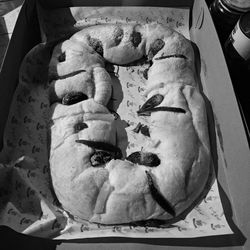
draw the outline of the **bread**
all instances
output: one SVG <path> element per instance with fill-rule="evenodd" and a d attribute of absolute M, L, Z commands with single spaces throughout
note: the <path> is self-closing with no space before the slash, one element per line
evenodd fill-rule
<path fill-rule="evenodd" d="M 111 24 L 88 27 L 74 34 L 71 38 L 56 45 L 50 58 L 48 79 L 49 96 L 51 104 L 50 153 L 50 166 L 52 182 L 55 193 L 63 208 L 76 218 L 104 224 L 119 224 L 152 219 L 162 219 L 167 220 L 175 218 L 191 207 L 204 190 L 209 174 L 211 161 L 207 120 L 205 103 L 199 90 L 195 68 L 194 52 L 190 41 L 174 30 L 153 23 L 141 25 L 124 24 L 116 25 Z M 147 101 L 141 106 L 136 115 L 145 117 L 148 121 L 147 126 L 139 126 L 137 130 L 144 129 L 145 143 L 142 150 L 127 155 L 119 146 L 119 119 L 106 107 L 112 96 L 112 80 L 105 67 L 107 62 L 118 65 L 128 65 L 144 58 L 151 64 L 147 73 L 146 88 Z"/>

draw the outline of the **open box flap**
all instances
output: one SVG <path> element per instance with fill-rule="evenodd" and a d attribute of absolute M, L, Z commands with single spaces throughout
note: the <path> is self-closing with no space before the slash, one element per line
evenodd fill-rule
<path fill-rule="evenodd" d="M 19 68 L 23 58 L 28 51 L 34 46 L 41 41 L 36 10 L 35 0 L 31 0 L 24 3 L 19 14 L 14 30 L 5 55 L 1 71 L 0 78 L 0 112 L 1 116 L 0 121 L 0 150 L 3 146 L 3 136 L 5 124 L 7 119 L 12 98 L 14 92 L 18 81 Z"/>
<path fill-rule="evenodd" d="M 250 210 L 245 208 L 250 204 L 249 188 L 250 168 L 250 156 L 248 143 L 241 116 L 224 56 L 215 28 L 208 10 L 200 1 L 195 1 L 193 12 L 193 25 L 191 29 L 191 38 L 200 48 L 202 73 L 201 77 L 206 83 L 204 91 L 211 103 L 215 119 L 215 125 L 217 132 L 218 158 L 220 158 L 216 171 L 221 188 L 221 195 L 227 195 L 231 202 L 231 207 L 225 207 L 229 220 L 233 219 L 242 230 L 242 233 L 248 237 L 250 234 L 250 225 L 247 220 L 250 216 Z M 213 48 L 213 53 L 208 49 Z"/>

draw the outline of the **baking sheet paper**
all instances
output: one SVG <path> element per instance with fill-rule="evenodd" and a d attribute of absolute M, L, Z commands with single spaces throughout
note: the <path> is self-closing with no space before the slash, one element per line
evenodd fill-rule
<path fill-rule="evenodd" d="M 46 121 L 48 114 L 49 104 L 44 92 L 44 86 L 39 86 L 32 88 L 28 88 L 23 85 L 19 85 L 14 96 L 5 132 L 5 146 L 0 158 L 0 206 L 0 224 L 9 226 L 19 232 L 31 235 L 59 239 L 71 239 L 114 236 L 148 238 L 152 237 L 175 238 L 181 238 L 207 236 L 225 234 L 231 234 L 232 232 L 225 218 L 218 190 L 218 182 L 214 180 L 211 189 L 201 203 L 187 215 L 185 219 L 166 227 L 159 228 L 146 226 L 106 226 L 88 223 L 77 223 L 65 212 L 58 207 L 50 188 L 49 175 L 49 167 L 47 147 L 47 134 Z M 189 38 L 189 9 L 145 7 L 73 7 L 68 9 L 46 10 L 39 9 L 43 39 L 51 40 L 57 37 L 77 30 L 83 27 L 102 23 L 131 22 L 145 23 L 154 21 L 173 28 L 180 32 Z M 138 108 L 145 100 L 143 94 L 145 87 L 145 80 L 142 75 L 144 66 L 122 67 L 115 66 L 113 81 L 114 88 L 118 78 L 124 95 L 123 99 L 119 106 L 118 111 L 122 119 L 131 125 L 127 129 L 127 134 L 129 139 L 128 154 L 133 151 L 140 150 L 143 143 L 143 137 L 135 137 L 131 130 L 139 121 L 135 115 Z M 141 122 L 144 124 L 148 121 L 142 118 Z M 72 16 L 75 20 L 72 24 Z"/>

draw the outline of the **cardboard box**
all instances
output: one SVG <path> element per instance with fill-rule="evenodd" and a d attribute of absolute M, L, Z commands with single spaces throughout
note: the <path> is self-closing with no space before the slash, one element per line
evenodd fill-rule
<path fill-rule="evenodd" d="M 221 249 L 250 249 L 250 242 L 248 238 L 250 237 L 250 197 L 249 193 L 250 187 L 250 157 L 248 144 L 239 110 L 220 44 L 211 18 L 206 4 L 204 0 L 176 1 L 140 1 L 136 2 L 132 0 L 120 1 L 111 0 L 107 1 L 107 5 L 127 5 L 162 6 L 165 4 L 168 6 L 185 6 L 191 8 L 190 31 L 192 41 L 197 44 L 201 58 L 201 79 L 203 83 L 204 91 L 210 102 L 214 115 L 214 125 L 216 133 L 216 137 L 212 138 L 212 144 L 216 150 L 214 156 L 216 160 L 215 167 L 220 188 L 220 193 L 227 220 L 235 234 L 233 235 L 206 237 L 191 239 L 122 239 L 116 238 L 83 240 L 75 244 L 65 243 L 60 245 L 57 249 L 82 249 L 99 248 L 99 243 L 102 243 L 102 249 L 165 249 L 167 245 L 169 249 L 180 249 L 181 246 L 186 246 L 186 249 L 202 248 L 211 249 L 215 247 L 221 247 Z M 2 148 L 2 137 L 13 93 L 17 84 L 19 66 L 25 54 L 35 45 L 41 41 L 39 26 L 36 10 L 36 0 L 30 0 L 25 2 L 22 8 L 7 51 L 0 76 L 0 148 Z M 52 8 L 81 5 L 85 6 L 96 5 L 104 5 L 103 1 L 57 0 L 51 1 L 40 1 L 46 8 Z"/>

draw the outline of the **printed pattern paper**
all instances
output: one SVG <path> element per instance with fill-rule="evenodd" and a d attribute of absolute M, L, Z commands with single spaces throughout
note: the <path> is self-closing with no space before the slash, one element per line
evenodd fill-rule
<path fill-rule="evenodd" d="M 14 96 L 5 132 L 5 145 L 1 156 L 0 171 L 0 223 L 9 226 L 19 232 L 32 235 L 49 238 L 68 239 L 116 236 L 122 237 L 159 238 L 182 238 L 226 234 L 232 233 L 225 218 L 218 189 L 218 182 L 214 180 L 213 185 L 206 196 L 199 205 L 194 208 L 184 219 L 170 226 L 163 227 L 143 226 L 106 226 L 87 222 L 81 223 L 74 221 L 72 217 L 59 207 L 50 184 L 48 153 L 48 126 L 49 104 L 45 86 L 37 84 L 35 77 L 31 79 L 24 79 L 24 83 L 19 85 Z M 189 18 L 189 10 L 185 9 L 137 7 L 129 8 L 104 7 L 96 8 L 73 7 L 68 10 L 75 19 L 74 23 L 64 15 L 65 9 L 51 11 L 40 10 L 42 33 L 45 40 L 51 40 L 57 37 L 91 25 L 106 23 L 117 23 L 121 22 L 132 23 L 136 22 L 140 23 L 157 22 L 175 29 L 189 38 L 188 22 Z M 145 80 L 142 74 L 146 66 L 137 66 L 127 67 L 115 66 L 113 77 L 113 88 L 118 81 L 123 91 L 124 97 L 117 111 L 125 122 L 130 125 L 126 130 L 129 141 L 127 154 L 139 150 L 144 143 L 144 137 L 130 132 L 140 122 L 147 125 L 147 118 L 138 119 L 136 112 L 141 104 L 145 102 Z M 26 87 L 25 81 L 31 81 L 34 87 Z"/>

